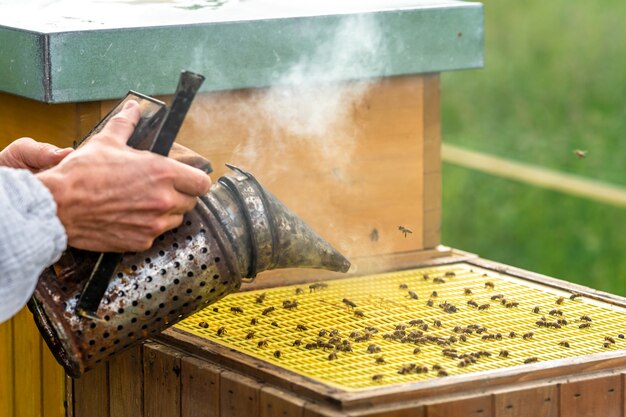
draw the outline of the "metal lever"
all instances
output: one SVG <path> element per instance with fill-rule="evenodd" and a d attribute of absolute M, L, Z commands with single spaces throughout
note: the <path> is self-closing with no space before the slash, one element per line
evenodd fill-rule
<path fill-rule="evenodd" d="M 192 73 L 188 71 L 183 71 L 180 76 L 179 81 L 171 107 L 164 120 L 161 124 L 155 139 L 147 149 L 146 144 L 154 133 L 164 114 L 160 111 L 148 119 L 141 119 L 127 144 L 135 148 L 150 150 L 150 151 L 164 156 L 168 155 L 194 98 L 205 78 L 201 75 Z M 112 276 L 123 257 L 123 253 L 101 253 L 94 267 L 77 303 L 75 311 L 79 316 L 99 319 L 96 313 L 98 308 L 107 289 Z"/>

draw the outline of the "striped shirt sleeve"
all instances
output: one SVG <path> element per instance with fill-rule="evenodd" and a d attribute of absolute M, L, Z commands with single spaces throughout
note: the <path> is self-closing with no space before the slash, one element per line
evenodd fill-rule
<path fill-rule="evenodd" d="M 25 170 L 0 167 L 0 322 L 7 320 L 20 310 L 32 295 L 39 276 L 45 268 L 59 259 L 67 244 L 67 238 L 65 230 L 56 214 L 56 203 L 47 188 L 30 172 Z"/>

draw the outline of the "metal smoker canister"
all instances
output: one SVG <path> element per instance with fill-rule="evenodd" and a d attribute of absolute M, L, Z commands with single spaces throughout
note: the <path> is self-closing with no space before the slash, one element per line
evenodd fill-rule
<path fill-rule="evenodd" d="M 56 358 L 70 376 L 76 377 L 123 350 L 159 332 L 230 293 L 239 289 L 243 278 L 254 278 L 258 272 L 272 269 L 296 267 L 320 268 L 345 272 L 350 266 L 349 262 L 259 184 L 251 174 L 231 166 L 234 174 L 221 177 L 206 195 L 198 199 L 196 207 L 185 216 L 181 226 L 160 236 L 151 249 L 142 253 L 126 253 L 118 266 L 97 310 L 98 319 L 82 317 L 75 313 L 76 304 L 84 286 L 85 276 L 93 267 L 95 259 L 91 252 L 72 250 L 56 265 L 43 273 L 29 306 L 44 338 Z"/>

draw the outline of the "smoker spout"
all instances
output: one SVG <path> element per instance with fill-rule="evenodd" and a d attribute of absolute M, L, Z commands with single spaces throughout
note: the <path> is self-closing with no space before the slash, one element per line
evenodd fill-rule
<path fill-rule="evenodd" d="M 211 199 L 205 201 L 212 211 L 221 211 L 222 224 L 226 230 L 237 253 L 241 273 L 245 277 L 254 278 L 257 273 L 267 270 L 281 268 L 316 268 L 342 272 L 346 272 L 350 267 L 350 262 L 327 242 L 312 230 L 282 203 L 270 193 L 250 174 L 236 167 L 228 165 L 237 175 L 221 177 L 210 194 Z M 246 220 L 242 225 L 241 218 Z"/>

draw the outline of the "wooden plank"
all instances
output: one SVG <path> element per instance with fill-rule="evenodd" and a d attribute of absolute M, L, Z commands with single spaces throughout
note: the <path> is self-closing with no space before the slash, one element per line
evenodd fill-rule
<path fill-rule="evenodd" d="M 441 238 L 441 209 L 433 209 L 435 210 L 424 211 L 424 220 L 425 226 L 424 231 L 424 235 L 423 239 L 425 248 L 436 248 L 440 244 Z"/>
<path fill-rule="evenodd" d="M 220 376 L 222 369 L 206 361 L 192 357 L 186 357 L 181 359 L 181 399 L 182 417 L 220 417 Z"/>
<path fill-rule="evenodd" d="M 260 394 L 260 417 L 303 417 L 304 413 L 304 408 L 306 401 L 284 391 L 271 387 L 262 387 Z"/>
<path fill-rule="evenodd" d="M 42 358 L 42 394 L 43 398 L 42 407 L 42 411 L 43 417 L 65 417 L 66 413 L 65 406 L 66 387 L 65 384 L 65 373 L 62 367 L 57 362 L 45 343 L 42 343 L 42 348 L 41 352 Z"/>
<path fill-rule="evenodd" d="M 494 417 L 523 417 L 527 416 L 540 417 L 548 417 L 557 416 L 559 411 L 558 407 L 559 393 L 558 387 L 555 383 L 555 385 L 498 393 L 494 397 Z"/>
<path fill-rule="evenodd" d="M 42 415 L 42 373 L 41 360 L 42 340 L 28 309 L 24 308 L 13 318 L 14 386 L 14 411 L 16 416 L 29 416 L 36 417 Z"/>
<path fill-rule="evenodd" d="M 143 417 L 143 394 L 144 388 L 142 346 L 138 345 L 112 358 L 109 362 L 109 387 L 110 409 L 110 417 Z"/>
<path fill-rule="evenodd" d="M 492 402 L 492 398 L 490 395 L 480 396 L 436 404 L 426 405 L 426 415 L 429 417 L 488 417 L 493 416 Z"/>
<path fill-rule="evenodd" d="M 307 402 L 305 404 L 303 417 L 346 417 L 347 415 L 346 413 L 337 410 L 327 405 Z"/>
<path fill-rule="evenodd" d="M 13 390 L 14 385 L 13 378 L 13 322 L 10 320 L 0 324 L 0 417 L 14 417 Z"/>
<path fill-rule="evenodd" d="M 181 415 L 180 394 L 181 353 L 171 348 L 155 343 L 146 343 L 143 347 L 144 387 L 144 412 L 145 417 L 178 417 Z"/>
<path fill-rule="evenodd" d="M 243 375 L 228 371 L 221 372 L 220 387 L 220 415 L 223 417 L 246 417 L 259 415 L 260 402 L 259 398 L 262 385 L 254 380 Z"/>
<path fill-rule="evenodd" d="M 74 417 L 109 417 L 109 408 L 108 367 L 106 363 L 100 364 L 77 379 L 73 380 Z"/>
<path fill-rule="evenodd" d="M 621 375 L 612 375 L 596 378 L 579 380 L 562 384 L 560 388 L 560 417 L 593 417 L 597 416 L 610 417 L 619 417 L 623 416 L 624 395 Z"/>
<path fill-rule="evenodd" d="M 399 404 L 391 406 L 370 408 L 369 409 L 355 412 L 350 412 L 347 414 L 351 417 L 423 417 L 426 415 L 424 406 L 420 405 L 406 404 Z"/>

